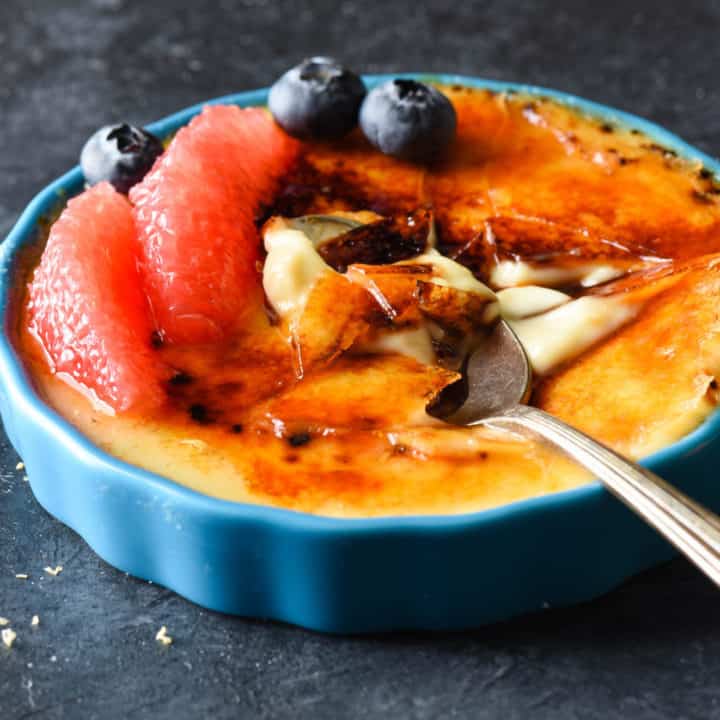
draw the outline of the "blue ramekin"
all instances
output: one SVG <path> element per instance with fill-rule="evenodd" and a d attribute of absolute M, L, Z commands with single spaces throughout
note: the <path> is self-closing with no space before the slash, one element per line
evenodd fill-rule
<path fill-rule="evenodd" d="M 632 574 L 672 556 L 670 547 L 596 483 L 472 514 L 345 520 L 211 498 L 121 461 L 100 450 L 40 399 L 11 341 L 18 320 L 12 300 L 19 289 L 19 250 L 37 238 L 38 222 L 82 186 L 81 171 L 76 167 L 43 190 L 28 206 L 0 249 L 0 309 L 4 327 L 0 345 L 0 410 L 8 436 L 26 463 L 34 495 L 46 510 L 79 533 L 100 556 L 119 569 L 163 585 L 206 608 L 239 615 L 275 619 L 325 632 L 352 633 L 406 629 L 459 629 L 486 624 L 522 613 L 584 601 L 608 590 Z M 720 414 L 715 413 L 689 436 L 646 459 L 643 463 L 713 509 L 720 510 L 720 489 L 716 468 L 720 460 Z M 717 174 L 719 163 L 658 126 L 631 115 L 566 94 L 536 87 L 450 75 L 408 74 L 440 82 L 547 97 L 597 118 L 637 129 L 681 155 L 696 160 Z M 202 109 L 198 104 L 149 126 L 159 136 L 169 135 Z M 210 103 L 265 104 L 267 89 L 216 98 Z M 367 76 L 370 86 L 394 76 Z"/>

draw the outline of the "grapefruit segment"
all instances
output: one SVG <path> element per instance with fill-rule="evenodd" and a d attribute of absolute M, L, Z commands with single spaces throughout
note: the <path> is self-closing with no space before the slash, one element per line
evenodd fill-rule
<path fill-rule="evenodd" d="M 145 408 L 160 404 L 164 397 L 160 383 L 162 369 L 151 347 L 153 325 L 147 300 L 142 291 L 138 268 L 137 243 L 131 208 L 127 200 L 107 183 L 100 183 L 71 200 L 51 229 L 44 253 L 29 285 L 28 322 L 30 331 L 42 344 L 52 370 L 100 401 L 119 411 L 140 407 Z"/>
<path fill-rule="evenodd" d="M 261 302 L 259 275 L 256 268 L 260 244 L 254 219 L 262 203 L 270 200 L 279 178 L 292 162 L 299 145 L 279 128 L 266 110 L 259 108 L 241 109 L 235 106 L 208 106 L 178 133 L 148 175 L 129 192 L 139 239 L 144 286 L 151 303 L 158 329 L 169 342 L 205 342 L 218 339 L 238 325 L 249 308 Z"/>

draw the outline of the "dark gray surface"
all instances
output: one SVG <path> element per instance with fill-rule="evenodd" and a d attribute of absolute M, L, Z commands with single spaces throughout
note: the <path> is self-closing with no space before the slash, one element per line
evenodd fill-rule
<path fill-rule="evenodd" d="M 71 718 L 380 718 L 634 719 L 720 717 L 720 596 L 682 560 L 651 572 L 592 604 L 457 635 L 412 635 L 350 639 L 325 637 L 278 625 L 235 619 L 203 611 L 158 587 L 131 579 L 101 562 L 76 535 L 52 519 L 36 504 L 4 438 L 0 452 L 0 616 L 10 617 L 20 637 L 11 652 L 0 647 L 0 719 Z M 74 163 L 86 134 L 111 119 L 147 122 L 207 97 L 266 84 L 290 64 L 312 51 L 338 54 L 361 71 L 426 70 L 451 71 L 544 84 L 612 104 L 661 122 L 711 153 L 720 150 L 719 42 L 720 4 L 705 2 L 506 2 L 474 3 L 357 2 L 222 2 L 1 0 L 0 13 L 0 234 L 4 234 L 33 193 Z M 167 650 L 156 645 L 154 633 L 165 623 L 176 642 Z M 59 563 L 66 568 L 57 578 L 44 575 L 42 567 Z M 28 625 L 35 612 L 42 618 L 38 629 Z M 29 581 L 16 580 L 15 572 L 30 572 Z"/>

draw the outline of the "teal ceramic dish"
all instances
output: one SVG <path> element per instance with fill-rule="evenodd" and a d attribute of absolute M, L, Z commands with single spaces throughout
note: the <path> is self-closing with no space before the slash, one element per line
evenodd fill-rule
<path fill-rule="evenodd" d="M 101 451 L 40 399 L 11 342 L 16 320 L 13 299 L 18 290 L 19 250 L 36 240 L 38 223 L 83 186 L 81 172 L 77 167 L 44 189 L 29 205 L 0 249 L 0 311 L 4 327 L 0 345 L 0 409 L 8 436 L 26 464 L 33 492 L 45 510 L 78 532 L 101 557 L 119 569 L 167 587 L 194 602 L 214 610 L 246 616 L 275 619 L 325 632 L 352 633 L 406 629 L 459 629 L 486 624 L 520 614 L 584 601 L 607 591 L 626 578 L 672 556 L 671 548 L 596 483 L 470 515 L 343 520 L 211 498 L 118 460 Z M 716 413 L 694 432 L 643 463 L 713 509 L 720 510 L 720 488 L 716 469 L 720 463 L 720 416 Z M 548 97 L 603 120 L 639 129 L 656 141 L 718 173 L 720 164 L 666 131 L 637 117 L 565 94 L 535 87 L 445 75 L 432 77 L 437 81 Z M 183 125 L 202 108 L 199 104 L 152 125 L 152 131 L 164 137 Z M 219 98 L 212 103 L 265 104 L 266 89 Z M 365 79 L 370 86 L 388 78 L 375 76 Z"/>

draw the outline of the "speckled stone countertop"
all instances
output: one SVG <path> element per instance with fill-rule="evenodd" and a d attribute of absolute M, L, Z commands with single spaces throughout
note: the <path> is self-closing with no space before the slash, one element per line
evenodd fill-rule
<path fill-rule="evenodd" d="M 386 718 L 464 718 L 616 720 L 701 719 L 720 717 L 720 595 L 682 559 L 647 573 L 593 603 L 465 633 L 346 638 L 321 636 L 282 625 L 237 619 L 203 611 L 162 588 L 122 575 L 95 556 L 80 538 L 47 515 L 35 501 L 4 435 L 0 440 L 0 616 L 9 617 L 19 637 L 10 652 L 0 646 L 0 716 L 2 720 L 74 718 Z M 456 72 L 551 86 L 626 109 L 659 122 L 710 153 L 720 151 L 719 2 L 594 2 L 593 0 L 464 2 L 300 2 L 260 0 L 191 2 L 108 0 L 4 0 L 0 5 L 0 236 L 5 234 L 34 192 L 72 165 L 86 136 L 99 125 L 119 118 L 142 124 L 209 97 L 268 84 L 286 67 L 311 53 L 335 54 L 363 72 L 419 70 Z M 153 637 L 163 623 L 176 642 L 162 648 Z M 55 578 L 42 570 L 58 564 L 65 568 Z M 29 626 L 36 613 L 40 626 Z"/>

